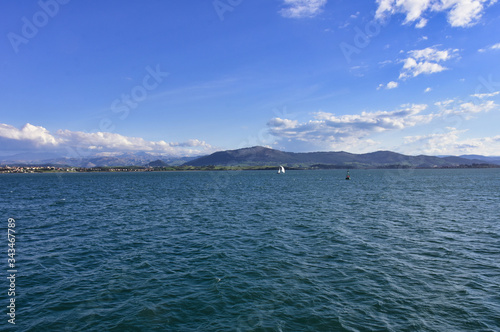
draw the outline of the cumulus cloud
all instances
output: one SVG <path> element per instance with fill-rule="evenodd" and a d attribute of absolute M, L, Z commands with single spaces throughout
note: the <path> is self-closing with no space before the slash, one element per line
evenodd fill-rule
<path fill-rule="evenodd" d="M 299 146 L 304 149 L 316 148 L 365 152 L 375 149 L 390 149 L 412 154 L 453 154 L 449 151 L 474 151 L 478 153 L 487 149 L 491 155 L 494 147 L 499 147 L 492 140 L 480 139 L 469 141 L 459 140 L 459 136 L 465 132 L 454 129 L 439 134 L 407 136 L 403 145 L 399 145 L 405 132 L 411 127 L 413 132 L 421 130 L 429 131 L 428 123 L 436 130 L 442 131 L 439 126 L 443 119 L 447 124 L 451 118 L 461 119 L 459 123 L 463 125 L 465 121 L 484 113 L 500 110 L 500 106 L 491 100 L 476 99 L 476 102 L 449 99 L 435 103 L 431 109 L 425 104 L 406 104 L 393 111 L 386 111 L 362 112 L 358 114 L 349 114 L 338 116 L 332 113 L 321 111 L 312 113 L 312 118 L 308 121 L 301 121 L 275 117 L 268 122 L 269 133 L 276 138 L 278 142 L 295 147 Z M 500 92 L 488 94 L 495 97 Z M 382 138 L 382 142 L 375 141 Z"/>
<path fill-rule="evenodd" d="M 452 150 L 456 150 L 456 146 L 460 134 L 464 133 L 468 130 L 458 130 L 455 128 L 447 128 L 448 132 L 434 133 L 426 135 L 406 136 L 404 139 L 405 148 L 412 150 L 413 154 L 424 154 L 437 155 L 448 154 Z"/>
<path fill-rule="evenodd" d="M 498 105 L 494 103 L 494 102 L 490 100 L 485 102 L 481 104 L 476 104 L 471 102 L 463 103 L 460 106 L 460 112 L 466 114 L 471 114 L 483 112 L 488 112 L 498 107 Z"/>
<path fill-rule="evenodd" d="M 404 143 L 401 148 L 413 154 L 444 155 L 480 154 L 487 155 L 496 155 L 500 149 L 500 135 L 491 137 L 471 138 L 465 139 L 460 137 L 469 131 L 449 127 L 441 132 L 426 135 L 414 136 L 408 136 L 404 138 Z"/>
<path fill-rule="evenodd" d="M 497 0 L 376 0 L 378 6 L 375 14 L 378 19 L 384 19 L 392 15 L 400 13 L 406 15 L 404 24 L 411 24 L 416 22 L 415 27 L 422 28 L 428 23 L 427 15 L 432 12 L 443 12 L 447 14 L 447 21 L 453 27 L 468 27 L 477 23 L 482 16 L 485 8 L 497 2 Z"/>
<path fill-rule="evenodd" d="M 392 81 L 388 83 L 386 87 L 388 88 L 386 89 L 393 89 L 398 87 L 398 83 L 394 81 Z"/>
<path fill-rule="evenodd" d="M 268 126 L 272 135 L 282 139 L 307 142 L 317 145 L 324 145 L 325 143 L 331 148 L 335 148 L 340 147 L 345 148 L 351 146 L 375 142 L 367 137 L 376 133 L 398 130 L 430 122 L 436 116 L 432 114 L 421 114 L 427 107 L 427 105 L 403 105 L 400 110 L 392 111 L 364 112 L 360 114 L 337 116 L 331 113 L 325 112 L 317 112 L 313 114 L 313 120 L 306 122 L 301 122 L 294 120 L 275 118 L 268 122 Z"/>
<path fill-rule="evenodd" d="M 22 151 L 39 150 L 59 152 L 76 150 L 81 151 L 86 151 L 87 155 L 93 152 L 107 153 L 118 152 L 149 152 L 161 154 L 184 155 L 194 155 L 213 151 L 213 147 L 206 142 L 194 139 L 179 143 L 175 142 L 171 143 L 163 141 L 148 141 L 138 137 L 129 137 L 115 133 L 103 132 L 88 133 L 79 131 L 59 130 L 54 133 L 50 133 L 46 128 L 39 126 L 35 126 L 28 123 L 20 129 L 7 124 L 0 124 L 0 140 L 3 150 L 13 150 Z"/>
<path fill-rule="evenodd" d="M 435 47 L 429 47 L 421 50 L 413 50 L 408 52 L 408 57 L 402 61 L 403 63 L 403 67 L 400 73 L 399 79 L 404 79 L 418 76 L 422 74 L 429 74 L 436 73 L 449 69 L 440 64 L 441 63 L 449 60 L 458 55 L 458 50 L 456 49 L 440 50 Z"/>
<path fill-rule="evenodd" d="M 497 109 L 498 111 L 499 107 L 495 102 L 490 100 L 479 103 L 467 102 L 463 102 L 459 100 L 445 100 L 447 101 L 439 102 L 434 104 L 440 108 L 439 115 L 440 116 L 457 115 L 462 117 L 467 120 L 472 118 L 474 114 L 485 112 L 485 113 Z"/>
<path fill-rule="evenodd" d="M 284 3 L 287 7 L 279 11 L 282 16 L 288 18 L 296 18 L 313 17 L 317 15 L 322 12 L 322 8 L 327 4 L 327 0 L 284 0 Z"/>
<path fill-rule="evenodd" d="M 61 140 L 55 137 L 46 129 L 40 126 L 35 126 L 27 123 L 20 129 L 7 124 L 0 124 L 0 141 L 2 141 L 3 148 L 8 148 L 8 142 L 16 143 L 15 146 L 20 146 L 24 145 L 33 148 L 37 148 L 56 147 L 60 144 Z"/>
<path fill-rule="evenodd" d="M 407 58 L 398 61 L 404 65 L 400 71 L 398 79 L 403 80 L 416 77 L 423 74 L 429 74 L 438 73 L 449 69 L 443 65 L 443 63 L 458 56 L 459 49 L 449 49 L 441 50 L 436 46 L 418 50 L 411 50 L 407 52 Z M 377 89 L 379 90 L 383 88 L 390 89 L 397 88 L 399 84 L 395 81 L 391 81 L 385 85 L 384 84 L 380 84 Z M 425 91 L 429 93 L 430 89 Z M 403 54 L 403 51 L 399 52 Z"/>

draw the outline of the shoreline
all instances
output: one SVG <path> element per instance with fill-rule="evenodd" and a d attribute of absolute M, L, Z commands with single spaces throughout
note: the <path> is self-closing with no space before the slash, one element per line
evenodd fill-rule
<path fill-rule="evenodd" d="M 250 170 L 269 171 L 276 170 L 278 166 L 172 166 L 158 167 L 136 166 L 117 166 L 87 167 L 66 167 L 44 166 L 2 166 L 0 169 L 0 174 L 30 174 L 53 173 L 94 173 L 98 172 L 103 173 L 122 172 L 167 172 L 190 171 L 246 171 Z M 351 169 L 362 170 L 385 169 L 479 169 L 489 169 L 500 168 L 500 165 L 492 164 L 472 164 L 470 165 L 442 166 L 424 167 L 405 165 L 392 165 L 373 167 L 357 167 L 350 165 L 337 165 L 305 166 L 287 167 L 286 170 L 342 170 Z"/>

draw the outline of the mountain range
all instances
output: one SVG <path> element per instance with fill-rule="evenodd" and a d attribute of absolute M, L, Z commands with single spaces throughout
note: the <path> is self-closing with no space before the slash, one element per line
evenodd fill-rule
<path fill-rule="evenodd" d="M 458 157 L 469 159 L 478 160 L 482 160 L 483 162 L 500 165 L 500 156 L 495 156 L 489 157 L 491 156 L 473 155 L 462 155 Z"/>
<path fill-rule="evenodd" d="M 163 164 L 159 165 L 150 165 L 153 166 L 165 166 L 163 165 L 179 166 L 197 157 L 185 157 L 151 154 L 144 152 L 138 153 L 123 153 L 97 154 L 84 157 L 66 157 L 52 153 L 22 153 L 6 157 L 0 157 L 0 165 L 46 165 L 55 166 L 86 167 L 119 166 L 145 166 L 154 161 L 160 160 Z"/>
<path fill-rule="evenodd" d="M 418 156 L 410 156 L 388 151 L 380 151 L 363 154 L 356 154 L 345 152 L 320 152 L 300 153 L 286 152 L 259 146 L 255 147 L 216 152 L 210 155 L 201 157 L 187 162 L 186 165 L 195 166 L 206 166 L 210 165 L 221 166 L 249 166 L 282 165 L 290 167 L 314 167 L 325 168 L 340 167 L 359 168 L 390 167 L 397 166 L 420 167 L 454 167 L 462 165 L 484 164 L 489 163 L 493 164 L 495 159 L 500 166 L 500 160 L 493 158 L 481 156 L 477 158 L 458 157 L 454 156 L 441 157 L 420 155 Z"/>
<path fill-rule="evenodd" d="M 233 150 L 220 151 L 209 155 L 198 157 L 163 156 L 144 152 L 136 153 L 124 153 L 102 154 L 78 158 L 66 158 L 53 154 L 38 153 L 34 154 L 19 154 L 8 157 L 0 157 L 0 165 L 47 165 L 79 167 L 114 166 L 149 166 L 153 167 L 178 166 L 263 166 L 283 165 L 289 167 L 345 168 L 421 167 L 446 167 L 469 166 L 476 164 L 493 164 L 500 165 L 500 157 L 492 157 L 477 155 L 447 156 L 429 156 L 423 155 L 411 156 L 388 151 L 380 151 L 362 154 L 355 154 L 342 151 L 338 152 L 320 152 L 298 153 L 282 151 L 260 146 Z"/>

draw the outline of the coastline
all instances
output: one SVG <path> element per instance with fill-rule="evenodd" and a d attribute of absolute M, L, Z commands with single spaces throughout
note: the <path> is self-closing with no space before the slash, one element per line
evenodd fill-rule
<path fill-rule="evenodd" d="M 114 166 L 88 167 L 70 167 L 66 166 L 62 167 L 48 166 L 0 166 L 0 174 L 24 174 L 47 173 L 82 173 L 105 172 L 164 172 L 187 171 L 235 171 L 258 170 L 277 170 L 276 166 L 217 166 L 210 165 L 208 166 L 164 166 L 160 167 L 140 166 Z M 407 165 L 394 164 L 396 165 L 387 165 L 375 167 L 359 167 L 352 165 L 320 165 L 287 167 L 286 170 L 317 170 L 340 169 L 357 169 L 361 170 L 378 169 L 473 169 L 500 168 L 500 165 L 490 164 L 477 164 L 449 166 L 419 167 Z"/>

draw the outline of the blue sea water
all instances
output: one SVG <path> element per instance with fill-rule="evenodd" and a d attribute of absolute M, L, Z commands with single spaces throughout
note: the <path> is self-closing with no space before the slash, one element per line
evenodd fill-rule
<path fill-rule="evenodd" d="M 116 173 L 52 174 L 1 174 L 0 212 L 4 244 L 1 274 L 7 275 L 7 219 L 16 219 L 16 325 L 8 323 L 8 280 L 0 283 L 0 298 L 4 312 L 0 329 L 22 331 L 500 331 L 500 169 L 436 169 L 432 170 L 351 170 L 352 181 L 345 181 L 345 171 L 288 171 L 283 176 L 271 171 Z"/>

